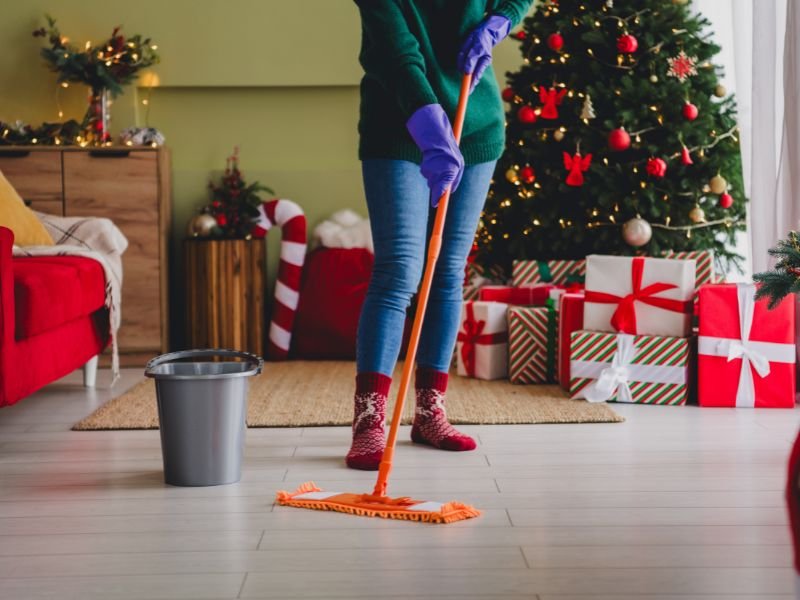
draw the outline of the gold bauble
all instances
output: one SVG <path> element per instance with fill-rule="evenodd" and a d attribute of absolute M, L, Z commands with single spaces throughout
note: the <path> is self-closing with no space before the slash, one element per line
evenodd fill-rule
<path fill-rule="evenodd" d="M 559 130 L 557 130 L 553 133 L 553 137 L 555 141 L 560 142 L 564 139 L 565 135 L 563 131 Z"/>
<path fill-rule="evenodd" d="M 205 213 L 200 213 L 202 214 L 195 215 L 189 222 L 187 226 L 187 235 L 190 237 L 199 237 L 204 238 L 210 236 L 214 228 L 218 225 L 216 220 L 212 215 Z"/>
<path fill-rule="evenodd" d="M 698 224 L 705 222 L 705 214 L 702 208 L 695 206 L 689 213 L 689 217 L 692 222 Z"/>
<path fill-rule="evenodd" d="M 649 81 L 654 84 L 658 82 L 659 80 L 657 76 L 657 75 L 654 74 L 649 77 Z"/>
<path fill-rule="evenodd" d="M 505 173 L 506 179 L 511 183 L 516 185 L 519 181 L 519 174 L 517 170 L 513 168 L 509 168 Z"/>
<path fill-rule="evenodd" d="M 715 96 L 719 98 L 723 98 L 727 95 L 727 91 L 726 87 L 722 84 L 718 84 L 715 88 L 714 93 Z"/>
<path fill-rule="evenodd" d="M 709 187 L 711 192 L 718 195 L 724 193 L 727 189 L 727 182 L 724 177 L 718 174 L 712 178 L 709 182 Z"/>

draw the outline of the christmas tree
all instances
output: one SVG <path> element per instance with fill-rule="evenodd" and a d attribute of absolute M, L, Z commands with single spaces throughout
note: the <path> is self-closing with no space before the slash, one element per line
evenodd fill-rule
<path fill-rule="evenodd" d="M 606 0 L 547 0 L 514 36 L 520 41 L 524 64 L 518 72 L 508 74 L 508 87 L 502 91 L 507 105 L 507 149 L 498 164 L 477 236 L 476 262 L 485 267 L 499 266 L 508 271 L 513 259 L 577 259 L 591 253 L 656 255 L 666 250 L 713 249 L 722 262 L 739 261 L 732 247 L 736 230 L 744 229 L 745 201 L 742 182 L 735 101 L 720 82 L 721 70 L 710 61 L 721 49 L 710 40 L 707 20 L 693 13 L 685 0 L 640 0 L 633 2 Z"/>

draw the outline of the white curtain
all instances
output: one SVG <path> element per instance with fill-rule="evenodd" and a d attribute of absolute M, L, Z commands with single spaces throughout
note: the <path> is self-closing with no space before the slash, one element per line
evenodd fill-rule
<path fill-rule="evenodd" d="M 736 39 L 735 58 L 736 90 L 741 109 L 740 114 L 745 182 L 751 202 L 749 209 L 749 241 L 752 270 L 757 273 L 771 267 L 767 250 L 792 229 L 800 229 L 800 121 L 797 104 L 800 88 L 800 0 L 733 0 L 731 4 L 734 35 Z"/>

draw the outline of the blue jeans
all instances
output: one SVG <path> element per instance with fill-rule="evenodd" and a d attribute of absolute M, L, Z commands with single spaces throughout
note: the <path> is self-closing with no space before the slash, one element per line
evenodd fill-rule
<path fill-rule="evenodd" d="M 359 373 L 375 372 L 391 376 L 399 354 L 407 310 L 420 282 L 426 256 L 426 246 L 435 210 L 430 207 L 428 185 L 417 164 L 408 161 L 385 159 L 371 159 L 362 161 L 362 172 L 375 251 L 375 260 L 369 287 L 360 317 L 357 341 L 357 369 Z M 421 337 L 417 360 L 417 366 L 440 371 L 448 371 L 459 327 L 465 264 L 472 245 L 495 165 L 493 161 L 466 167 L 462 180 L 449 204 L 440 256 L 437 263 Z"/>

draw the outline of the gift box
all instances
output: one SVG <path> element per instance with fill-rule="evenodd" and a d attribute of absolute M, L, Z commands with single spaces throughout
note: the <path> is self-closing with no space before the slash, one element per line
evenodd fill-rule
<path fill-rule="evenodd" d="M 465 272 L 465 277 L 462 296 L 464 300 L 476 300 L 479 296 L 479 291 L 483 286 L 497 284 L 503 281 L 502 269 L 498 268 L 487 269 L 473 262 L 466 265 Z"/>
<path fill-rule="evenodd" d="M 572 398 L 584 398 L 591 402 L 610 401 L 647 404 L 678 405 L 686 404 L 689 394 L 689 366 L 690 348 L 688 339 L 662 336 L 618 334 L 580 330 L 572 333 L 570 349 L 570 394 Z"/>
<path fill-rule="evenodd" d="M 525 306 L 544 306 L 550 296 L 550 291 L 555 287 L 550 284 L 535 284 L 520 287 L 493 285 L 487 285 L 480 288 L 478 295 L 479 301 L 491 301 L 505 303 L 510 305 Z"/>
<path fill-rule="evenodd" d="M 685 337 L 689 334 L 693 309 L 695 261 L 687 260 L 592 255 L 587 258 L 587 268 L 584 313 L 584 328 L 588 330 L 679 337 Z"/>
<path fill-rule="evenodd" d="M 513 384 L 551 383 L 557 381 L 557 339 L 558 315 L 555 307 L 557 299 L 548 299 L 547 306 L 542 307 L 522 306 L 511 306 L 508 310 L 509 354 L 509 379 Z"/>
<path fill-rule="evenodd" d="M 764 408 L 793 408 L 795 403 L 795 317 L 793 297 L 788 297 L 772 310 L 768 309 L 768 300 L 755 300 L 756 287 L 750 284 L 718 284 L 703 286 L 700 290 L 699 310 L 700 314 L 698 349 L 698 401 L 701 406 L 749 407 Z"/>
<path fill-rule="evenodd" d="M 558 381 L 563 389 L 568 391 L 570 387 L 570 352 L 571 336 L 573 332 L 583 329 L 584 293 L 565 293 L 560 296 L 558 306 L 558 347 L 557 351 L 558 371 Z"/>
<path fill-rule="evenodd" d="M 700 251 L 686 251 L 682 252 L 668 251 L 664 252 L 662 256 L 667 259 L 678 260 L 695 260 L 695 289 L 699 290 L 700 286 L 705 284 L 717 282 L 717 276 L 715 272 L 715 267 L 714 254 L 713 250 L 704 250 Z"/>
<path fill-rule="evenodd" d="M 504 378 L 508 376 L 508 345 L 507 304 L 494 302 L 468 301 L 463 304 L 460 329 L 457 338 L 456 352 L 457 360 L 457 371 L 459 375 L 488 380 Z"/>
<path fill-rule="evenodd" d="M 561 284 L 582 283 L 586 273 L 586 260 L 553 260 L 549 261 L 517 260 L 513 262 L 512 282 L 515 287 L 539 283 Z"/>

